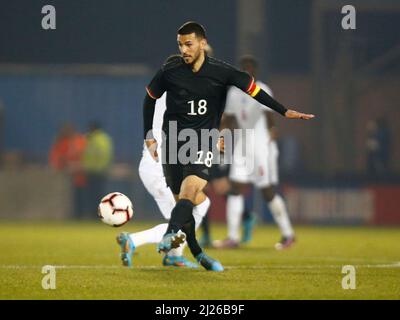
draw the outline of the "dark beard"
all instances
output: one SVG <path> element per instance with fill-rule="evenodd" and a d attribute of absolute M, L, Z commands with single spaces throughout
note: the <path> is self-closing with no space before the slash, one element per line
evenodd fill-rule
<path fill-rule="evenodd" d="M 196 58 L 190 63 L 186 63 L 185 61 L 186 64 L 192 67 L 199 59 L 201 55 L 200 52 L 197 57 L 198 58 Z M 186 59 L 182 56 L 182 57 L 184 60 Z"/>

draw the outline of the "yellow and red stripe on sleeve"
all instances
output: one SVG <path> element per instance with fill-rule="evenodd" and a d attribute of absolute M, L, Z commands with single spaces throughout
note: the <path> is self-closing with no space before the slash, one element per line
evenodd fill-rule
<path fill-rule="evenodd" d="M 146 90 L 148 94 L 152 99 L 157 100 L 158 98 L 151 92 L 150 88 L 146 86 Z"/>
<path fill-rule="evenodd" d="M 255 97 L 261 89 L 255 82 L 253 76 L 252 79 L 246 91 L 246 93 L 253 97 Z"/>

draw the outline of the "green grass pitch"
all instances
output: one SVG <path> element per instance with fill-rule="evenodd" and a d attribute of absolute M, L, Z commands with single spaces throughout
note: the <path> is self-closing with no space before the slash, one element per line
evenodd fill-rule
<path fill-rule="evenodd" d="M 227 270 L 221 273 L 208 272 L 203 269 L 193 270 L 161 266 L 161 256 L 157 253 L 154 245 L 139 247 L 134 257 L 134 268 L 130 269 L 120 266 L 119 249 L 114 238 L 119 231 L 138 231 L 156 224 L 144 224 L 133 220 L 121 228 L 111 228 L 99 222 L 54 222 L 48 223 L 10 222 L 0 221 L 0 299 L 286 299 L 400 299 L 400 228 L 336 227 L 301 226 L 296 227 L 298 243 L 289 250 L 278 252 L 272 247 L 280 235 L 275 226 L 257 225 L 252 243 L 235 250 L 206 249 L 211 256 L 220 260 Z M 46 290 L 42 289 L 43 265 L 56 265 L 56 290 Z M 343 265 L 354 265 L 356 272 L 356 289 L 342 289 Z M 212 225 L 213 239 L 224 237 L 226 230 L 224 225 Z M 184 253 L 193 260 L 188 250 Z"/>

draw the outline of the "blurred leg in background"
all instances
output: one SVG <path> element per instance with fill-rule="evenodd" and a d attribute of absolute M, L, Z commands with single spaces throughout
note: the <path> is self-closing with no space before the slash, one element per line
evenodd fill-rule
<path fill-rule="evenodd" d="M 228 177 L 229 171 L 229 165 L 221 164 L 212 166 L 212 177 L 209 184 L 206 189 L 205 193 L 207 194 L 207 189 L 211 187 L 217 196 L 223 196 L 226 202 L 226 196 L 229 191 L 231 187 Z M 210 226 L 210 218 L 209 211 L 203 219 L 202 224 L 202 229 L 203 233 L 201 238 L 199 242 L 202 247 L 213 247 Z"/>

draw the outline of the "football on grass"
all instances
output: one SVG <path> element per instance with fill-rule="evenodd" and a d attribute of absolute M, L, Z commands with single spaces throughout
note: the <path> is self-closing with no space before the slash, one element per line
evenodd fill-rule
<path fill-rule="evenodd" d="M 133 214 L 133 208 L 132 203 L 129 198 L 125 195 L 121 193 L 117 192 L 112 193 L 108 194 L 102 198 L 98 208 L 98 214 L 101 220 L 105 223 L 111 226 L 116 227 L 122 226 L 126 223 L 132 218 Z"/>

